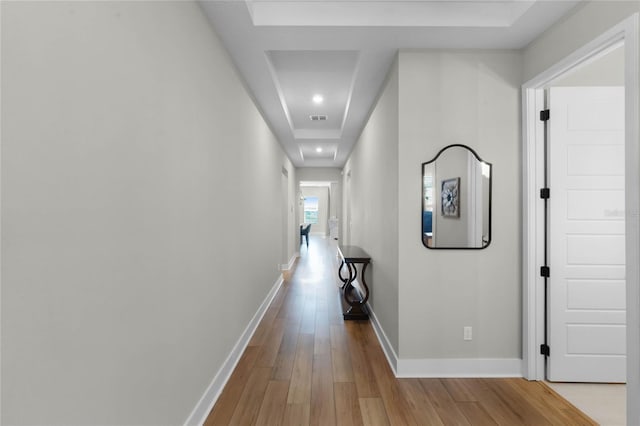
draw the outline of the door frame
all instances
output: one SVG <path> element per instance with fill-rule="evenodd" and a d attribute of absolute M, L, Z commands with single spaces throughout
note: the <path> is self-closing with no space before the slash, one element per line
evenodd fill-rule
<path fill-rule="evenodd" d="M 545 356 L 540 354 L 540 346 L 544 341 L 544 280 L 540 275 L 540 268 L 543 264 L 544 246 L 544 204 L 539 197 L 539 190 L 543 187 L 544 161 L 543 143 L 544 139 L 544 125 L 537 115 L 544 107 L 544 88 L 552 81 L 576 67 L 591 61 L 622 43 L 625 47 L 625 197 L 627 215 L 625 228 L 626 246 L 627 314 L 627 402 L 628 420 L 640 418 L 640 408 L 633 408 L 639 398 L 638 389 L 640 381 L 640 273 L 637 260 L 640 255 L 640 193 L 629 189 L 638 188 L 640 181 L 640 150 L 638 82 L 639 66 L 638 14 L 634 14 L 562 60 L 522 85 L 523 185 L 522 211 L 523 215 L 522 265 L 523 281 L 523 376 L 530 380 L 545 380 Z"/>
<path fill-rule="evenodd" d="M 281 171 L 281 210 L 282 236 L 281 261 L 280 270 L 286 270 L 290 269 L 291 260 L 290 257 L 290 246 L 292 229 L 290 209 L 290 196 L 289 173 L 286 167 L 282 166 Z"/>

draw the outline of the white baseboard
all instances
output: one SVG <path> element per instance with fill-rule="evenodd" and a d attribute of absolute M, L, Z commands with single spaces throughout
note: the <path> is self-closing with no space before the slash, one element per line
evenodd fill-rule
<path fill-rule="evenodd" d="M 522 377 L 522 359 L 473 359 L 399 359 L 396 373 L 396 377 L 401 378 L 414 378 L 418 377 L 427 378 L 458 378 L 481 377 L 485 378 L 496 377 Z"/>
<path fill-rule="evenodd" d="M 370 316 L 371 323 L 389 364 L 396 377 L 401 378 L 445 378 L 478 377 L 488 378 L 493 377 L 522 377 L 523 359 L 403 359 L 399 358 L 386 335 L 371 306 L 367 304 Z"/>
<path fill-rule="evenodd" d="M 286 271 L 291 270 L 297 258 L 298 256 L 299 258 L 299 253 L 296 252 L 291 258 L 288 263 L 289 264 L 283 264 L 281 265 L 281 269 L 282 271 Z"/>
<path fill-rule="evenodd" d="M 369 312 L 370 316 L 371 323 L 377 337 L 389 364 L 394 374 L 397 376 L 398 357 L 380 323 L 379 322 L 375 313 L 369 304 L 367 303 L 367 308 Z"/>
<path fill-rule="evenodd" d="M 249 342 L 265 313 L 283 282 L 283 277 L 280 275 L 253 317 L 243 332 L 225 361 L 213 379 L 189 416 L 183 425 L 202 425 L 205 421 L 240 359 Z"/>

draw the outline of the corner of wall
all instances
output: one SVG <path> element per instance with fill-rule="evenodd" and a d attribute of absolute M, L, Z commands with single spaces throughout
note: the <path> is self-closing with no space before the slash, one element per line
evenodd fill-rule
<path fill-rule="evenodd" d="M 369 304 L 366 305 L 370 313 L 370 317 L 372 326 L 385 355 L 390 366 L 395 376 L 397 376 L 397 372 L 399 359 L 393 347 L 377 317 L 375 314 L 375 312 Z"/>

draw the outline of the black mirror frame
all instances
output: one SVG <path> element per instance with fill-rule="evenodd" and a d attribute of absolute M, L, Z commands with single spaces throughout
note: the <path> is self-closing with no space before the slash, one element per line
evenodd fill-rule
<path fill-rule="evenodd" d="M 492 183 L 493 179 L 492 170 L 492 163 L 482 160 L 476 152 L 469 146 L 462 144 L 450 144 L 441 149 L 432 160 L 422 163 L 421 168 L 421 221 L 421 240 L 423 245 L 430 250 L 482 250 L 487 248 L 491 244 L 492 238 Z M 424 194 L 424 171 L 425 165 L 435 162 L 442 153 L 447 150 L 448 149 L 458 147 L 464 148 L 471 152 L 478 161 L 488 165 L 490 174 L 489 183 L 489 204 L 488 212 L 489 216 L 488 225 L 488 242 L 481 247 L 429 247 L 425 242 L 423 237 L 424 233 L 424 229 L 422 227 L 422 217 L 424 210 L 423 202 Z"/>

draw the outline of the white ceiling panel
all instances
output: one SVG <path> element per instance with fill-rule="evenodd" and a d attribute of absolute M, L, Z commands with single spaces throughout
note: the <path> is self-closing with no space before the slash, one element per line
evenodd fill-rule
<path fill-rule="evenodd" d="M 314 160 L 327 160 L 332 161 L 335 157 L 337 150 L 337 144 L 333 144 L 316 141 L 317 142 L 310 142 L 298 143 L 300 152 L 305 161 Z"/>
<path fill-rule="evenodd" d="M 414 27 L 509 27 L 533 5 L 536 1 L 516 0 L 486 1 L 480 0 L 450 1 L 366 1 L 361 0 L 325 1 L 280 1 L 259 0 L 247 2 L 253 24 L 257 26 L 347 26 Z"/>
<path fill-rule="evenodd" d="M 281 102 L 289 117 L 289 123 L 292 132 L 296 138 L 340 138 L 346 110 L 350 96 L 357 66 L 358 51 L 267 51 L 267 57 L 271 65 L 274 81 L 281 98 Z M 314 102 L 313 97 L 321 94 L 322 102 Z M 323 120 L 312 120 L 312 116 L 326 118 Z M 304 132 L 306 129 L 313 132 Z"/>

